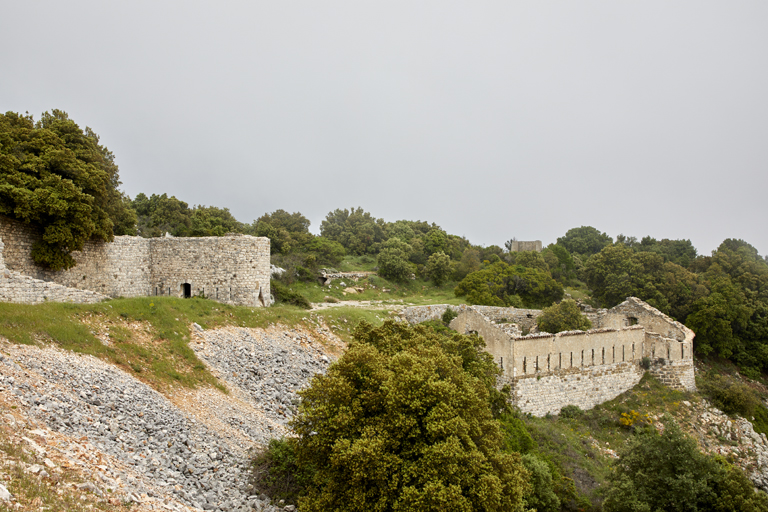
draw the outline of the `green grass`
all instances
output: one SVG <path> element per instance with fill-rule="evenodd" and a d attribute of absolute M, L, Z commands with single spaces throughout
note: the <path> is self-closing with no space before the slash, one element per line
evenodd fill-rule
<path fill-rule="evenodd" d="M 232 306 L 205 299 L 183 299 L 164 297 L 145 297 L 126 299 L 116 299 L 93 305 L 54 303 L 31 305 L 0 303 L 0 335 L 15 343 L 26 344 L 40 344 L 53 343 L 65 349 L 92 355 L 116 364 L 157 389 L 176 384 L 192 388 L 202 385 L 224 388 L 197 357 L 188 344 L 190 340 L 189 327 L 194 321 L 206 329 L 229 325 L 255 328 L 278 324 L 290 327 L 302 325 L 310 328 L 325 323 L 345 341 L 349 341 L 355 326 L 362 320 L 378 325 L 389 316 L 387 312 L 343 307 L 316 313 L 290 306 L 279 306 L 268 308 L 255 308 Z M 127 324 L 135 321 L 144 322 L 150 326 L 150 343 L 138 339 Z M 85 322 L 95 322 L 108 328 L 111 345 L 104 345 Z"/>
<path fill-rule="evenodd" d="M 450 282 L 438 287 L 422 280 L 415 280 L 402 283 L 392 282 L 374 275 L 357 281 L 337 279 L 333 280 L 330 286 L 322 286 L 315 282 L 293 282 L 288 288 L 301 294 L 313 303 L 324 302 L 326 297 L 332 297 L 340 301 L 378 301 L 420 305 L 433 304 L 451 304 L 458 305 L 466 302 L 461 298 L 455 297 L 453 290 L 456 285 L 456 282 Z M 352 293 L 344 292 L 345 288 L 363 288 L 363 293 Z M 341 285 L 342 281 L 345 285 Z"/>

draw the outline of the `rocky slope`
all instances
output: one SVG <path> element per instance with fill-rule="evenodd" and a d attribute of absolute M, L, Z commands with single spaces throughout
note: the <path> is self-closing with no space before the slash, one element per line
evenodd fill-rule
<path fill-rule="evenodd" d="M 271 438 L 288 434 L 286 427 L 297 391 L 306 385 L 312 376 L 324 370 L 342 349 L 342 342 L 326 329 L 311 331 L 274 327 L 267 329 L 226 328 L 207 332 L 194 325 L 191 346 L 227 388 L 228 395 L 214 389 L 176 389 L 163 395 L 123 371 L 98 359 L 48 347 L 19 346 L 0 340 L 0 427 L 10 443 L 22 443 L 30 462 L 7 459 L 0 475 L 7 489 L 14 464 L 38 477 L 94 493 L 95 502 L 112 500 L 113 504 L 134 503 L 132 510 L 186 510 L 243 511 L 272 509 L 266 497 L 248 495 L 248 451 Z M 55 475 L 69 468 L 77 470 L 83 482 L 61 482 Z M 26 507 L 20 502 L 0 502 L 0 506 Z"/>

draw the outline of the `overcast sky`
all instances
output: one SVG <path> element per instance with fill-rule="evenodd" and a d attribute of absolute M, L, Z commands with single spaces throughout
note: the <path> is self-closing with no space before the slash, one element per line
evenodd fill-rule
<path fill-rule="evenodd" d="M 359 206 L 384 220 L 428 220 L 479 245 L 501 244 L 511 238 L 552 242 L 571 228 L 589 224 L 612 235 L 690 238 L 701 254 L 709 254 L 724 238 L 742 238 L 768 254 L 768 3 L 764 1 L 525 1 L 241 1 L 0 1 L 0 110 L 34 114 L 55 108 L 65 110 L 82 127 L 91 126 L 116 157 L 126 193 L 166 193 L 190 203 L 227 207 L 245 223 L 275 209 L 303 212 L 317 233 L 324 216 L 332 209 Z"/>

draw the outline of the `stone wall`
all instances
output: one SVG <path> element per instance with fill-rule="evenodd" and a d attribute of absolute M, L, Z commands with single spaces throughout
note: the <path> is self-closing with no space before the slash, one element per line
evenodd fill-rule
<path fill-rule="evenodd" d="M 78 265 L 68 270 L 55 272 L 41 268 L 34 263 L 30 254 L 32 245 L 40 236 L 28 225 L 0 216 L 0 237 L 5 243 L 2 253 L 7 269 L 26 276 L 76 289 L 94 291 L 110 297 L 131 297 L 157 295 L 184 297 L 186 283 L 192 296 L 203 294 L 208 297 L 223 302 L 251 306 L 270 305 L 270 272 L 269 239 L 240 235 L 219 237 L 183 238 L 144 238 L 128 236 L 115 237 L 114 242 L 109 243 L 94 241 L 87 242 L 82 250 L 71 253 Z"/>
<path fill-rule="evenodd" d="M 512 387 L 513 400 L 522 411 L 539 417 L 549 413 L 557 414 L 564 405 L 575 405 L 583 409 L 589 409 L 599 404 L 610 400 L 636 385 L 643 375 L 643 370 L 632 362 L 617 362 L 617 363 L 587 367 L 576 367 L 555 371 L 542 375 L 525 375 L 514 380 Z"/>
<path fill-rule="evenodd" d="M 460 313 L 450 324 L 451 328 L 464 333 L 476 333 L 484 338 L 487 350 L 503 370 L 499 384 L 510 384 L 513 390 L 513 399 L 523 412 L 541 415 L 559 411 L 563 406 L 571 404 L 587 408 L 614 398 L 637 383 L 648 365 L 648 371 L 670 387 L 683 390 L 694 390 L 693 342 L 694 332 L 636 298 L 630 299 L 597 317 L 596 324 L 601 327 L 587 331 L 570 331 L 553 334 L 537 334 L 520 337 L 520 330 L 515 326 L 494 321 L 502 316 L 516 318 L 505 308 L 466 306 L 459 309 Z"/>
<path fill-rule="evenodd" d="M 510 252 L 524 252 L 531 251 L 542 252 L 542 243 L 539 239 L 535 241 L 512 241 L 511 243 Z"/>
<path fill-rule="evenodd" d="M 631 296 L 624 302 L 605 312 L 597 318 L 595 327 L 619 329 L 636 324 L 644 325 L 648 330 L 681 342 L 686 341 L 691 343 L 695 334 L 690 329 L 637 298 Z"/>
<path fill-rule="evenodd" d="M 515 323 L 522 329 L 530 329 L 536 325 L 536 318 L 541 314 L 541 310 L 536 310 L 507 307 L 500 307 L 473 305 L 453 305 L 439 304 L 441 305 L 416 306 L 405 308 L 400 312 L 399 318 L 412 324 L 416 324 L 430 320 L 440 320 L 446 309 L 450 308 L 457 313 L 472 310 L 478 312 L 489 321 L 500 324 Z"/>
<path fill-rule="evenodd" d="M 190 286 L 191 295 L 202 295 L 218 301 L 236 304 L 254 306 L 268 305 L 270 298 L 270 278 L 269 239 L 242 235 L 232 235 L 221 237 L 186 238 L 163 238 L 151 239 L 151 268 L 150 295 L 184 297 L 184 283 Z"/>

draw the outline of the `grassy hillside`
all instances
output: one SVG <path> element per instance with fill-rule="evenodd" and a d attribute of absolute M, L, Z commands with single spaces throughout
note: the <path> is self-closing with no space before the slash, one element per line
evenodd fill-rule
<path fill-rule="evenodd" d="M 30 305 L 0 303 L 0 335 L 15 343 L 31 344 L 52 343 L 64 349 L 92 355 L 114 363 L 155 388 L 162 389 L 170 385 L 190 387 L 212 385 L 224 389 L 188 346 L 191 326 L 195 322 L 205 329 L 223 326 L 258 327 L 280 324 L 288 326 L 302 325 L 309 328 L 326 325 L 346 342 L 361 319 L 377 325 L 388 316 L 389 312 L 346 307 L 335 308 L 318 312 L 312 312 L 290 306 L 277 306 L 269 308 L 252 308 L 227 305 L 204 299 L 181 299 L 165 297 L 144 297 L 127 299 L 116 299 L 93 305 L 53 303 Z"/>

